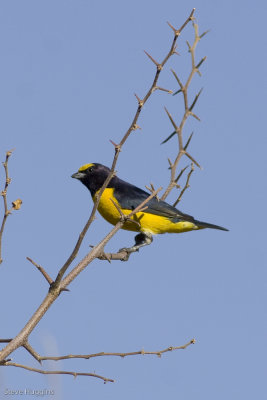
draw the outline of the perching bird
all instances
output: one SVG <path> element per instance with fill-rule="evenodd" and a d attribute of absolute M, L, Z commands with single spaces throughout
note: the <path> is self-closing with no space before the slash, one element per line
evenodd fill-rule
<path fill-rule="evenodd" d="M 178 233 L 206 228 L 219 229 L 219 230 L 228 231 L 226 228 L 208 223 L 196 220 L 192 216 L 183 213 L 174 207 L 167 203 L 154 197 L 146 205 L 146 209 L 136 214 L 130 218 L 139 223 L 130 222 L 131 220 L 125 222 L 122 229 L 138 232 L 140 232 L 135 238 L 135 245 L 130 248 L 123 249 L 130 253 L 139 250 L 140 247 L 150 244 L 152 241 L 152 235 L 167 233 Z M 98 207 L 99 214 L 109 222 L 114 225 L 120 220 L 121 216 L 113 201 L 119 207 L 124 214 L 128 214 L 132 211 L 147 198 L 150 194 L 135 186 L 114 176 L 110 181 L 107 187 L 102 194 Z M 96 196 L 110 172 L 109 168 L 98 163 L 83 164 L 78 171 L 71 176 L 81 181 L 90 191 L 93 200 L 95 203 Z"/>

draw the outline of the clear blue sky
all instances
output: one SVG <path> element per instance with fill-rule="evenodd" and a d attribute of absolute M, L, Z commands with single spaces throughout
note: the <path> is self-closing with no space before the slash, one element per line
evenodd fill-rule
<path fill-rule="evenodd" d="M 185 130 L 185 135 L 196 132 L 189 150 L 205 169 L 196 172 L 179 208 L 197 218 L 229 227 L 230 233 L 208 230 L 177 235 L 157 236 L 152 245 L 133 255 L 128 263 L 95 261 L 71 284 L 69 293 L 63 293 L 30 337 L 30 343 L 42 354 L 89 353 L 103 351 L 157 350 L 172 345 L 181 345 L 193 338 L 198 342 L 186 350 L 170 353 L 161 358 L 145 356 L 125 359 L 105 358 L 44 364 L 45 368 L 95 372 L 114 379 L 117 383 L 105 385 L 94 378 L 60 376 L 48 377 L 9 367 L 0 369 L 0 398 L 13 398 L 4 394 L 5 389 L 54 389 L 53 399 L 178 399 L 189 400 L 262 399 L 266 392 L 266 288 L 266 134 L 266 23 L 265 2 L 229 1 L 112 1 L 59 0 L 53 1 L 1 1 L 0 32 L 0 93 L 1 161 L 8 149 L 16 148 L 9 163 L 12 182 L 8 194 L 10 202 L 19 197 L 23 199 L 23 208 L 8 219 L 4 239 L 4 262 L 0 267 L 1 337 L 14 337 L 46 295 L 47 286 L 43 278 L 25 259 L 27 255 L 45 267 L 52 277 L 67 258 L 90 211 L 92 204 L 88 191 L 70 176 L 84 163 L 96 161 L 110 166 L 114 150 L 108 139 L 118 142 L 129 125 L 136 108 L 135 92 L 141 97 L 150 85 L 155 68 L 142 52 L 144 48 L 160 61 L 173 37 L 166 20 L 179 28 L 194 6 L 200 31 L 211 29 L 197 49 L 198 59 L 206 55 L 207 61 L 202 68 L 203 77 L 195 77 L 191 94 L 205 87 L 195 110 L 202 122 L 190 121 Z M 167 184 L 169 177 L 167 157 L 174 157 L 176 140 L 160 147 L 160 143 L 172 130 L 163 108 L 165 104 L 178 119 L 182 112 L 180 99 L 157 92 L 144 108 L 139 123 L 143 130 L 133 133 L 123 149 L 117 165 L 118 175 L 141 187 L 153 182 L 156 187 Z M 160 78 L 160 85 L 176 90 L 169 68 L 174 68 L 183 78 L 190 64 L 184 41 L 192 38 L 192 28 L 187 26 L 179 42 L 180 57 L 174 57 Z M 83 244 L 78 259 L 86 254 L 89 244 L 96 244 L 111 228 L 99 215 Z M 134 234 L 121 231 L 106 247 L 110 251 L 132 244 Z M 22 349 L 13 355 L 13 361 L 39 367 Z"/>

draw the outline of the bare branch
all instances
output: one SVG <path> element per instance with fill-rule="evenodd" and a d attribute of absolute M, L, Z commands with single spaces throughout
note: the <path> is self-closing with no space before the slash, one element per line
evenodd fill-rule
<path fill-rule="evenodd" d="M 196 342 L 196 341 L 194 338 L 184 345 L 180 346 L 170 346 L 162 350 L 155 351 L 151 351 L 139 350 L 140 351 L 122 353 L 118 352 L 102 352 L 84 355 L 72 355 L 72 354 L 56 357 L 41 357 L 41 361 L 47 360 L 51 360 L 56 361 L 68 359 L 88 359 L 96 357 L 107 356 L 115 356 L 123 358 L 128 356 L 145 355 L 155 355 L 161 357 L 162 354 L 172 351 L 185 349 Z"/>
<path fill-rule="evenodd" d="M 42 267 L 31 259 L 30 257 L 26 257 L 26 259 L 34 265 L 41 273 L 49 284 L 50 284 L 50 286 L 53 281 L 51 277 L 49 275 L 44 269 L 43 267 Z"/>
<path fill-rule="evenodd" d="M 41 363 L 41 357 L 32 347 L 28 342 L 27 342 L 22 345 L 32 356 L 34 358 L 40 363 Z M 14 339 L 8 338 L 10 339 L 0 339 L 0 343 L 9 343 Z"/>
<path fill-rule="evenodd" d="M 187 177 L 186 183 L 185 184 L 179 195 L 179 196 L 175 202 L 174 202 L 173 206 L 175 207 L 180 201 L 185 192 L 190 186 L 189 184 L 190 178 L 194 170 L 194 165 L 192 162 L 191 167 L 191 169 L 188 174 Z M 183 171 L 185 170 L 184 168 Z"/>
<path fill-rule="evenodd" d="M 34 358 L 41 364 L 41 357 L 33 348 L 27 341 L 23 346 L 32 356 Z"/>
<path fill-rule="evenodd" d="M 5 183 L 3 191 L 1 193 L 2 199 L 3 197 L 4 209 L 4 213 L 2 222 L 0 230 L 0 265 L 3 261 L 2 256 L 2 239 L 5 226 L 7 218 L 11 214 L 11 210 L 8 210 L 7 199 L 7 193 L 8 187 L 11 181 L 11 179 L 9 176 L 8 168 L 8 164 L 9 158 L 14 150 L 15 149 L 6 152 L 6 154 L 5 162 L 3 162 L 3 164 L 5 172 Z M 15 206 L 12 207 L 15 209 Z"/>
<path fill-rule="evenodd" d="M 78 372 L 70 371 L 51 371 L 43 370 L 31 367 L 21 364 L 15 363 L 8 361 L 4 362 L 3 361 L 0 365 L 5 366 L 11 366 L 25 369 L 29 371 L 36 372 L 41 374 L 50 375 L 61 375 L 59 374 L 67 375 L 71 375 L 75 378 L 78 376 L 85 376 L 94 377 L 100 379 L 104 381 L 104 383 L 110 382 L 114 382 L 114 380 L 109 378 L 104 377 L 100 375 L 93 373 Z"/>

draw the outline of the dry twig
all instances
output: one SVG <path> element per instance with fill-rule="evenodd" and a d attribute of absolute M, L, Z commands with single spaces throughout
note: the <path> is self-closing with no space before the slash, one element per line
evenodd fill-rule
<path fill-rule="evenodd" d="M 16 363 L 4 360 L 0 365 L 5 366 L 11 366 L 25 369 L 29 371 L 36 372 L 42 374 L 49 375 L 60 374 L 67 375 L 71 375 L 75 378 L 78 376 L 85 376 L 92 377 L 100 379 L 104 381 L 104 383 L 110 382 L 114 382 L 114 380 L 94 373 L 89 373 L 81 372 L 56 370 L 54 371 L 48 370 L 50 371 L 44 370 L 43 370 L 21 364 Z"/>
<path fill-rule="evenodd" d="M 47 360 L 51 360 L 56 361 L 68 359 L 88 359 L 96 357 L 107 356 L 115 356 L 123 358 L 128 356 L 145 355 L 155 355 L 159 357 L 161 357 L 163 353 L 170 352 L 176 350 L 186 349 L 186 348 L 191 345 L 196 343 L 195 339 L 193 339 L 184 345 L 180 346 L 170 346 L 162 350 L 155 351 L 151 351 L 141 350 L 133 352 L 127 352 L 123 353 L 117 352 L 102 352 L 84 355 L 79 355 L 71 354 L 63 356 L 53 357 L 41 357 L 41 361 Z"/>
<path fill-rule="evenodd" d="M 53 280 L 50 276 L 44 269 L 43 267 L 42 267 L 31 259 L 30 257 L 26 257 L 26 259 L 32 263 L 41 273 L 49 284 L 50 285 L 52 284 Z"/>
<path fill-rule="evenodd" d="M 20 199 L 19 199 L 14 202 L 13 201 L 12 207 L 9 211 L 7 201 L 7 193 L 8 187 L 11 181 L 11 178 L 9 177 L 8 166 L 9 157 L 10 157 L 13 151 L 14 150 L 11 150 L 6 152 L 6 156 L 5 161 L 3 164 L 5 172 L 5 183 L 4 188 L 1 193 L 2 199 L 3 197 L 4 209 L 4 213 L 2 222 L 0 230 L 0 262 L 1 264 L 3 260 L 2 257 L 2 239 L 5 226 L 7 218 L 11 213 L 12 209 L 19 209 L 22 202 Z M 19 204 L 20 201 L 20 206 Z"/>
<path fill-rule="evenodd" d="M 191 167 L 191 168 L 187 176 L 186 182 L 179 195 L 177 199 L 174 203 L 173 206 L 175 207 L 180 201 L 185 192 L 190 186 L 189 184 L 190 178 L 194 170 L 194 165 L 192 162 Z M 183 171 L 186 169 L 181 170 Z"/>

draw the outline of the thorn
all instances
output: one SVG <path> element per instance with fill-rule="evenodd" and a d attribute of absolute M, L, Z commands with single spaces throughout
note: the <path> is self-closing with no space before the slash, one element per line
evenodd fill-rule
<path fill-rule="evenodd" d="M 193 102 L 189 108 L 189 112 L 190 110 L 191 112 L 194 107 L 199 97 L 202 92 L 203 88 L 202 87 L 195 97 L 194 101 Z"/>
<path fill-rule="evenodd" d="M 172 69 L 171 70 L 171 71 L 173 74 L 180 87 L 180 91 L 182 91 L 183 89 L 183 85 L 175 71 Z M 179 91 L 177 92 L 178 94 L 179 92 Z"/>
<path fill-rule="evenodd" d="M 177 132 L 175 131 L 173 131 L 165 140 L 160 143 L 163 144 L 164 144 L 172 138 Z"/>
<path fill-rule="evenodd" d="M 176 34 L 177 30 L 171 25 L 172 24 L 167 21 L 168 26 L 172 29 L 175 34 Z"/>
<path fill-rule="evenodd" d="M 198 37 L 201 39 L 208 33 L 211 31 L 209 30 L 208 30 L 204 32 Z"/>
<path fill-rule="evenodd" d="M 170 167 L 170 170 L 173 166 L 173 165 L 170 159 L 169 158 L 167 159 Z"/>
<path fill-rule="evenodd" d="M 121 150 L 121 148 L 120 144 L 117 144 L 111 140 L 110 141 L 113 145 L 115 147 L 115 151 L 118 152 L 122 151 Z"/>
<path fill-rule="evenodd" d="M 145 186 L 149 192 L 154 193 L 156 191 L 154 186 L 151 182 L 150 185 L 150 187 L 146 185 Z M 157 194 L 155 197 L 159 202 L 159 198 Z"/>
<path fill-rule="evenodd" d="M 111 263 L 111 261 L 110 256 L 109 258 L 105 252 L 103 252 L 103 253 L 99 255 L 102 257 L 110 263 Z"/>
<path fill-rule="evenodd" d="M 60 292 L 65 291 L 70 292 L 70 289 L 66 288 L 63 288 L 59 290 L 62 291 Z"/>
<path fill-rule="evenodd" d="M 188 47 L 188 51 L 191 52 L 191 47 L 189 42 L 187 40 L 186 43 Z"/>
<path fill-rule="evenodd" d="M 180 89 L 179 90 L 173 93 L 173 96 L 178 94 L 179 93 L 183 91 Z"/>
<path fill-rule="evenodd" d="M 205 58 L 204 56 L 198 64 L 197 64 L 195 68 L 198 69 L 199 69 L 199 68 L 202 64 L 207 58 L 206 55 Z"/>
<path fill-rule="evenodd" d="M 162 69 L 162 65 L 157 62 L 149 53 L 144 50 L 145 53 L 150 59 L 157 67 L 160 71 Z"/>
<path fill-rule="evenodd" d="M 179 129 L 175 123 L 171 115 L 168 111 L 166 107 L 164 107 L 165 110 L 174 128 L 176 132 L 178 132 L 178 128 Z"/>
<path fill-rule="evenodd" d="M 188 165 L 186 166 L 182 169 L 181 170 L 177 177 L 176 176 L 175 183 L 177 183 L 183 174 L 185 170 L 190 166 Z"/>
<path fill-rule="evenodd" d="M 137 94 L 134 94 L 137 100 L 140 107 L 142 107 L 144 104 L 143 100 L 140 99 Z"/>
<path fill-rule="evenodd" d="M 185 151 L 186 152 L 184 152 L 187 157 L 197 166 L 201 169 L 203 169 L 200 165 L 189 153 Z"/>
<path fill-rule="evenodd" d="M 189 137 L 185 146 L 184 145 L 184 150 L 187 150 L 187 148 L 189 145 L 192 138 L 194 132 L 192 132 Z"/>
<path fill-rule="evenodd" d="M 137 130 L 137 129 L 141 130 L 141 128 L 138 124 L 134 124 L 131 129 L 133 130 Z"/>
<path fill-rule="evenodd" d="M 117 144 L 113 141 L 110 139 L 110 142 L 114 145 L 112 146 L 117 147 L 119 145 Z"/>
<path fill-rule="evenodd" d="M 190 111 L 190 115 L 196 119 L 200 122 L 201 121 L 199 117 L 197 115 Z"/>
<path fill-rule="evenodd" d="M 158 86 L 156 86 L 155 89 L 163 91 L 168 93 L 171 94 L 174 92 L 171 90 L 166 89 Z"/>

